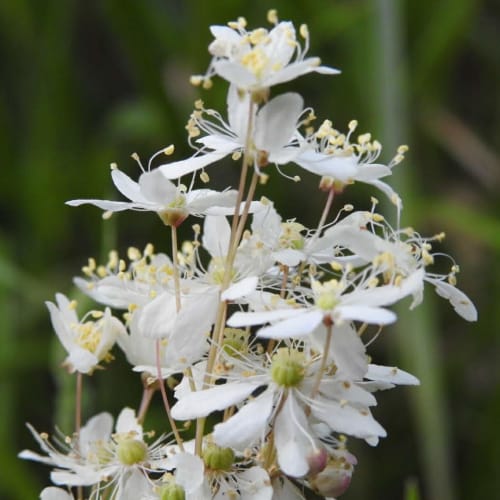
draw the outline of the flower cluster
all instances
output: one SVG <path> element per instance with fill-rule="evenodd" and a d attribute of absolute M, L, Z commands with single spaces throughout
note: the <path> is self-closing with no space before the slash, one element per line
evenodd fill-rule
<path fill-rule="evenodd" d="M 308 489 L 323 497 L 338 497 L 348 488 L 357 460 L 347 449 L 348 435 L 374 446 L 387 432 L 372 414 L 376 392 L 400 385 L 418 385 L 418 378 L 398 368 L 373 364 L 366 347 L 397 317 L 391 306 L 409 296 L 412 308 L 421 303 L 426 282 L 466 320 L 475 322 L 477 314 L 472 302 L 455 286 L 458 267 L 451 259 L 450 271 L 442 275 L 430 269 L 440 254 L 432 249 L 444 236 L 424 237 L 412 229 L 400 227 L 402 201 L 384 179 L 403 158 L 407 148 L 402 145 L 388 164 L 377 163 L 383 147 L 367 133 L 354 137 L 358 122 L 350 121 L 346 135 L 336 130 L 328 119 L 314 129 L 314 113 L 295 92 L 271 96 L 271 87 L 311 72 L 335 75 L 338 71 L 322 65 L 317 57 L 306 57 L 310 39 L 306 25 L 296 31 L 291 22 L 280 22 L 275 11 L 268 12 L 272 28 L 248 31 L 243 17 L 225 26 L 212 26 L 211 62 L 205 75 L 193 77 L 193 83 L 209 88 L 215 75 L 228 81 L 227 118 L 198 101 L 186 127 L 195 153 L 186 159 L 143 168 L 137 183 L 113 164 L 111 174 L 115 187 L 130 201 L 72 200 L 69 205 L 93 204 L 109 215 L 126 210 L 154 211 L 171 233 L 172 247 L 170 257 L 147 244 L 142 251 L 131 246 L 125 259 L 112 250 L 105 265 L 90 259 L 74 282 L 82 292 L 104 307 L 104 311 L 89 310 L 79 321 L 76 302 L 59 293 L 55 303 L 47 302 L 53 326 L 68 355 L 63 365 L 78 378 L 76 429 L 73 435 L 52 437 L 29 427 L 45 455 L 23 450 L 21 457 L 50 464 L 52 485 L 41 492 L 41 500 L 96 499 L 303 499 Z M 111 351 L 118 345 L 145 388 L 137 412 L 127 407 L 119 414 L 114 433 L 112 416 L 102 412 L 81 425 L 82 375 L 91 375 L 114 360 Z M 317 176 L 325 204 L 316 227 L 310 228 L 297 219 L 284 220 L 269 198 L 254 199 L 258 183 L 265 184 L 275 165 L 278 175 L 300 181 L 283 170 L 291 163 Z M 383 192 L 393 203 L 398 226 L 393 227 L 378 211 L 375 197 L 370 211 L 358 211 L 346 203 L 332 217 L 333 203 L 354 182 L 364 182 Z M 239 189 L 195 189 L 198 177 L 209 183 L 206 168 L 229 156 L 241 165 Z M 161 392 L 167 423 L 156 439 L 142 427 L 155 392 Z M 178 243 L 177 228 L 192 216 L 199 217 L 190 240 Z M 173 154 L 171 146 L 154 155 Z M 185 185 L 180 177 L 192 174 Z"/>

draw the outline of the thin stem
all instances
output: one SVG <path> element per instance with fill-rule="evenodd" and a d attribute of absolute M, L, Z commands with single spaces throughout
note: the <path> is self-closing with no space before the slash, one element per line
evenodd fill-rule
<path fill-rule="evenodd" d="M 317 235 L 321 229 L 324 225 L 326 221 L 326 219 L 331 208 L 333 201 L 335 192 L 333 187 L 329 189 L 327 200 L 320 219 L 318 226 L 318 230 Z"/>
<path fill-rule="evenodd" d="M 82 417 L 82 395 L 83 379 L 83 375 L 81 372 L 77 372 L 76 383 L 75 409 L 75 432 L 78 438 L 80 433 Z"/>
<path fill-rule="evenodd" d="M 234 261 L 239 243 L 243 233 L 244 228 L 249 214 L 250 206 L 254 196 L 257 184 L 259 178 L 258 174 L 254 172 L 251 181 L 243 211 L 239 220 L 237 228 L 235 237 L 233 238 L 232 245 L 228 258 L 229 263 L 228 265 L 230 269 Z M 229 278 L 231 273 L 227 273 Z M 225 285 L 228 286 L 229 282 Z"/>
<path fill-rule="evenodd" d="M 137 420 L 139 424 L 143 424 L 148 410 L 154 394 L 158 387 L 154 384 L 148 386 L 146 381 L 145 384 L 141 401 L 140 406 L 138 411 Z"/>
<path fill-rule="evenodd" d="M 176 304 L 176 308 L 177 312 L 181 309 L 180 284 L 179 268 L 178 255 L 178 249 L 177 228 L 173 225 L 171 225 L 172 253 L 173 264 L 174 270 L 173 274 L 174 280 L 174 284 Z"/>
<path fill-rule="evenodd" d="M 175 422 L 171 415 L 171 411 L 166 392 L 163 380 L 161 371 L 160 350 L 160 338 L 156 342 L 156 358 L 157 376 L 164 406 L 169 422 L 171 428 L 177 443 L 181 451 L 184 451 L 183 442 L 178 430 Z"/>
<path fill-rule="evenodd" d="M 221 289 L 221 293 L 229 286 L 231 278 L 231 273 L 237 249 L 247 217 L 257 182 L 258 176 L 254 173 L 242 214 L 240 218 L 240 206 L 242 202 L 245 190 L 245 186 L 249 167 L 251 163 L 251 156 L 253 125 L 253 113 L 255 104 L 250 97 L 249 108 L 249 120 L 247 126 L 245 144 L 238 191 L 234 214 L 232 222 L 230 239 L 228 251 L 226 258 L 224 275 Z M 222 344 L 227 310 L 227 303 L 224 301 L 220 301 L 212 334 L 212 341 L 208 356 L 203 388 L 204 389 L 211 383 L 213 370 L 217 355 L 217 347 Z M 206 418 L 198 418 L 196 424 L 196 433 L 195 446 L 196 454 L 201 455 L 204 430 Z"/>
<path fill-rule="evenodd" d="M 82 417 L 82 405 L 83 383 L 83 375 L 81 372 L 77 372 L 76 383 L 75 406 L 75 427 L 76 443 L 75 447 L 77 452 L 79 452 L 79 445 Z M 83 487 L 78 485 L 77 490 L 77 500 L 83 500 Z"/>

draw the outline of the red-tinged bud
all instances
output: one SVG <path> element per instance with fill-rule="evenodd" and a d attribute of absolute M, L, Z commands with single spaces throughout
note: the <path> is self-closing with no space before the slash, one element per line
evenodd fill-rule
<path fill-rule="evenodd" d="M 325 469 L 327 465 L 328 461 L 328 455 L 327 451 L 323 448 L 314 451 L 307 457 L 307 459 L 309 466 L 309 475 L 316 475 Z"/>

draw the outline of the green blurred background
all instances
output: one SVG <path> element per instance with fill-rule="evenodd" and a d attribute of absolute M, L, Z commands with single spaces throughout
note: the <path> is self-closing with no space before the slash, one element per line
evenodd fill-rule
<path fill-rule="evenodd" d="M 115 162 L 132 175 L 138 171 L 129 154 L 136 151 L 145 159 L 165 145 L 176 143 L 175 160 L 188 156 L 184 126 L 195 99 L 202 96 L 208 106 L 223 109 L 226 85 L 220 80 L 209 93 L 189 86 L 188 75 L 203 72 L 208 64 L 209 24 L 222 24 L 243 14 L 251 27 L 264 26 L 267 9 L 278 8 L 281 19 L 309 25 L 312 42 L 311 55 L 320 55 L 325 63 L 343 69 L 337 77 L 306 76 L 286 87 L 301 91 L 320 119 L 330 118 L 341 131 L 353 117 L 360 122 L 359 132 L 369 131 L 384 144 L 383 160 L 389 161 L 397 145 L 407 143 L 411 149 L 393 177 L 405 202 L 403 221 L 425 234 L 446 231 L 443 251 L 451 253 L 462 266 L 458 284 L 476 303 L 481 319 L 471 325 L 457 317 L 447 303 L 427 291 L 425 304 L 410 314 L 402 308 L 400 326 L 385 333 L 374 347 L 375 361 L 402 366 L 422 379 L 421 388 L 400 388 L 380 395 L 375 415 L 390 433 L 375 449 L 352 441 L 359 462 L 352 486 L 343 498 L 452 500 L 497 498 L 500 491 L 499 456 L 500 393 L 499 372 L 500 226 L 499 214 L 500 156 L 500 3 L 495 0 L 316 0 L 249 1 L 191 0 L 3 0 L 0 4 L 0 146 L 2 166 L 0 208 L 0 499 L 32 499 L 49 482 L 47 468 L 18 460 L 15 455 L 23 448 L 37 449 L 23 422 L 30 421 L 40 430 L 50 431 L 56 423 L 64 432 L 71 432 L 73 379 L 58 368 L 63 356 L 54 340 L 44 303 L 58 291 L 72 294 L 71 279 L 90 256 L 100 257 L 113 247 L 142 246 L 152 240 L 160 250 L 168 247 L 158 220 L 151 214 L 124 214 L 104 223 L 95 208 L 71 209 L 63 204 L 68 199 L 89 197 L 118 199 L 109 177 L 109 163 Z M 119 355 L 116 369 L 96 374 L 86 386 L 85 416 L 107 409 L 115 413 L 124 405 L 136 406 L 142 389 Z M 274 175 L 269 186 L 284 216 L 316 221 L 319 208 L 315 191 L 304 200 L 304 185 L 294 185 Z M 354 186 L 339 203 L 357 201 L 359 207 L 367 207 L 370 192 Z M 222 183 L 234 185 L 234 171 Z"/>

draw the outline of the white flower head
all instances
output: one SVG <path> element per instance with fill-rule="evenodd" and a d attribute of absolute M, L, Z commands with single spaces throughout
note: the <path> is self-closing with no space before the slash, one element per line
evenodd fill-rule
<path fill-rule="evenodd" d="M 64 363 L 70 372 L 91 373 L 98 365 L 102 361 L 107 359 L 118 335 L 123 332 L 125 328 L 119 320 L 111 315 L 111 311 L 107 307 L 104 312 L 98 311 L 90 311 L 82 320 L 78 319 L 75 309 L 76 305 L 75 301 L 69 301 L 67 297 L 58 293 L 56 297 L 57 305 L 51 302 L 46 302 L 50 315 L 53 327 L 62 345 L 69 354 Z"/>
<path fill-rule="evenodd" d="M 240 92 L 235 85 L 230 85 L 227 97 L 228 121 L 224 120 L 218 112 L 201 107 L 193 112 L 187 126 L 191 145 L 199 150 L 194 156 L 187 159 L 162 165 L 158 169 L 169 179 L 175 179 L 203 168 L 231 154 L 238 156 L 245 152 L 257 172 L 269 164 L 281 165 L 290 162 L 299 152 L 298 144 L 295 139 L 303 110 L 303 99 L 299 94 L 290 92 L 275 97 L 258 109 L 249 94 Z M 247 129 L 249 123 L 254 123 L 249 137 Z"/>
<path fill-rule="evenodd" d="M 211 77 L 217 75 L 242 89 L 252 92 L 266 91 L 271 86 L 292 80 L 302 75 L 313 72 L 332 75 L 339 74 L 338 70 L 321 65 L 319 57 L 306 57 L 309 47 L 309 33 L 306 25 L 301 25 L 299 33 L 305 44 L 301 45 L 297 37 L 295 27 L 291 22 L 285 21 L 279 22 L 276 11 L 269 11 L 268 20 L 275 26 L 271 29 L 259 28 L 250 31 L 246 30 L 246 20 L 240 17 L 237 21 L 228 23 L 228 26 L 213 25 L 210 29 L 214 38 L 209 47 L 209 51 L 213 58 L 206 74 L 192 77 L 192 83 L 197 84 L 203 83 L 206 88 L 211 87 Z"/>
<path fill-rule="evenodd" d="M 67 204 L 71 206 L 79 206 L 83 204 L 90 204 L 102 209 L 109 213 L 127 210 L 150 211 L 157 213 L 166 225 L 178 227 L 189 215 L 199 215 L 211 213 L 216 214 L 233 214 L 237 195 L 236 191 L 232 190 L 221 192 L 208 189 L 188 189 L 183 185 L 176 185 L 166 178 L 159 169 L 144 171 L 137 182 L 114 166 L 111 171 L 112 179 L 116 187 L 129 201 L 114 201 L 90 199 L 80 199 L 68 201 Z"/>
<path fill-rule="evenodd" d="M 128 487 L 144 488 L 145 484 L 142 480 L 146 472 L 159 469 L 163 456 L 163 436 L 149 445 L 145 442 L 142 427 L 138 422 L 132 409 L 124 407 L 117 419 L 114 433 L 112 432 L 113 419 L 109 413 L 101 413 L 93 417 L 82 427 L 78 436 L 64 438 L 64 440 L 54 439 L 55 445 L 50 442 L 48 434 L 36 432 L 32 427 L 27 425 L 46 456 L 25 450 L 19 454 L 20 458 L 37 461 L 55 467 L 51 474 L 52 481 L 57 485 L 76 486 L 95 486 L 99 492 L 112 487 L 112 498 L 135 498 L 124 495 Z M 52 490 L 45 494 L 62 496 L 61 493 Z"/>

